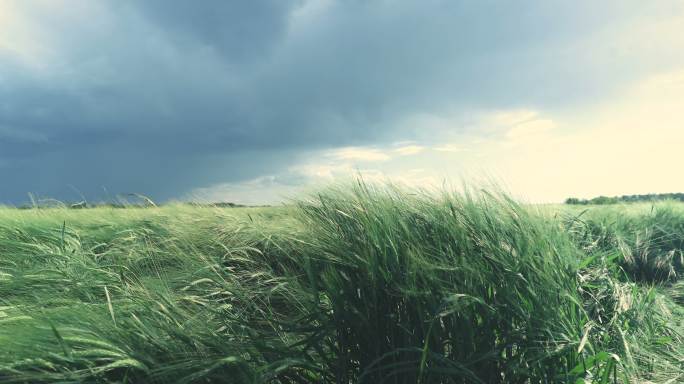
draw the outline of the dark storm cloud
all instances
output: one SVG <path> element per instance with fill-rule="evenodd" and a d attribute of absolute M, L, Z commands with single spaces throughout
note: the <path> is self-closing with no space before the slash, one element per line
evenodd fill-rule
<path fill-rule="evenodd" d="M 287 26 L 288 18 L 291 11 L 302 4 L 304 0 L 277 0 L 243 1 L 204 0 L 199 7 L 197 2 L 182 1 L 171 4 L 166 0 L 147 0 L 142 2 L 135 1 L 130 4 L 136 7 L 159 28 L 165 31 L 170 31 L 169 37 L 177 44 L 186 46 L 191 50 L 198 46 L 207 46 L 219 51 L 229 62 L 245 62 L 264 57 L 280 41 Z"/>
<path fill-rule="evenodd" d="M 663 5 L 632 12 L 623 2 L 530 2 L 526 3 L 454 1 L 376 2 L 354 1 L 149 1 L 64 2 L 64 6 L 82 5 L 56 14 L 29 2 L 18 2 L 16 7 L 40 33 L 49 52 L 37 67 L 0 48 L 0 177 L 7 182 L 0 188 L 0 201 L 19 202 L 28 191 L 59 198 L 73 199 L 72 186 L 90 196 L 102 196 L 102 186 L 112 193 L 137 191 L 161 200 L 181 195 L 193 188 L 221 182 L 238 181 L 276 172 L 296 160 L 299 154 L 318 148 L 410 139 L 416 132 L 401 132 L 395 126 L 410 114 L 495 108 L 535 107 L 553 110 L 577 103 L 589 103 L 619 90 L 621 83 L 654 66 L 659 57 L 642 59 L 613 45 L 610 34 L 630 29 L 639 17 L 659 18 L 673 10 Z"/>

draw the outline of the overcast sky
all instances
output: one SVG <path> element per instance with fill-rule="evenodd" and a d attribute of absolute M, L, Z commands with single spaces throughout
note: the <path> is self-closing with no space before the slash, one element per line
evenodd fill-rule
<path fill-rule="evenodd" d="M 29 194 L 69 201 L 108 199 L 120 193 L 142 193 L 155 200 L 190 199 L 269 204 L 330 182 L 361 174 L 367 180 L 387 180 L 428 188 L 493 178 L 517 196 L 533 202 L 561 201 L 565 197 L 684 191 L 680 169 L 684 143 L 684 1 L 466 1 L 200 0 L 0 0 L 0 203 L 21 204 Z"/>

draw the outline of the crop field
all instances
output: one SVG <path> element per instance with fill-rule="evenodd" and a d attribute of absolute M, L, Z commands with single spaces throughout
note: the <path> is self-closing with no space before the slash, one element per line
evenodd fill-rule
<path fill-rule="evenodd" d="M 220 208 L 176 204 L 156 208 L 28 209 L 0 208 L 0 382 L 7 383 L 479 383 L 684 383 L 684 224 L 684 204 L 672 202 L 622 204 L 599 206 L 536 206 L 517 203 L 501 193 L 473 190 L 462 193 L 433 194 L 360 184 L 332 187 L 280 208 Z"/>

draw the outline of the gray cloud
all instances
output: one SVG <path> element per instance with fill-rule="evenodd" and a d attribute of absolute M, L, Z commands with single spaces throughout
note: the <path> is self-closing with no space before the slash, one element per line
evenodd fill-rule
<path fill-rule="evenodd" d="M 415 139 L 416 130 L 398 129 L 402 120 L 415 113 L 465 113 L 480 109 L 531 107 L 553 111 L 610 97 L 631 81 L 666 65 L 681 64 L 679 56 L 664 51 L 642 52 L 643 47 L 623 45 L 638 26 L 682 9 L 666 3 L 631 6 L 626 2 L 525 2 L 417 1 L 413 2 L 317 1 L 172 2 L 149 0 L 139 1 L 70 2 L 81 6 L 68 13 L 53 14 L 26 0 L 15 6 L 39 28 L 50 52 L 39 70 L 0 47 L 0 178 L 11 181 L 0 188 L 0 201 L 20 202 L 29 191 L 58 198 L 73 199 L 71 184 L 92 198 L 103 197 L 102 186 L 112 193 L 136 191 L 161 199 L 175 198 L 194 188 L 216 183 L 240 181 L 279 171 L 306 152 L 322 148 Z"/>
<path fill-rule="evenodd" d="M 157 27 L 171 39 L 174 43 L 191 51 L 199 47 L 208 47 L 217 51 L 229 62 L 248 65 L 254 60 L 264 59 L 282 39 L 287 28 L 291 11 L 304 3 L 300 0 L 283 0 L 239 1 L 205 0 L 200 6 L 193 2 L 175 2 L 171 7 L 168 1 L 160 0 L 148 0 L 143 2 L 131 1 L 130 6 L 135 7 Z"/>

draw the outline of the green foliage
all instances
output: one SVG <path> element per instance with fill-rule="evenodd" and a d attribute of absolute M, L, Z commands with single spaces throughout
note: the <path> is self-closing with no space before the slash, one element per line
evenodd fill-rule
<path fill-rule="evenodd" d="M 618 209 L 615 213 L 605 209 L 586 212 L 577 216 L 569 215 L 566 219 L 566 226 L 577 244 L 588 254 L 602 253 L 611 253 L 617 265 L 633 280 L 649 283 L 677 280 L 684 271 L 683 251 L 684 247 L 684 211 L 681 205 L 674 203 L 662 203 L 656 206 L 649 206 L 647 211 L 633 212 L 626 208 Z"/>
<path fill-rule="evenodd" d="M 522 207 L 499 195 L 429 197 L 404 194 L 399 191 L 373 191 L 362 185 L 350 191 L 331 191 L 315 200 L 300 205 L 309 226 L 314 229 L 314 284 L 330 304 L 329 322 L 336 344 L 334 365 L 327 367 L 345 382 L 378 382 L 382 380 L 397 383 L 471 381 L 492 383 L 565 378 L 576 357 L 573 342 L 579 339 L 573 319 L 581 309 L 571 298 L 577 292 L 574 271 L 577 254 L 573 246 L 560 231 L 526 212 Z"/>
<path fill-rule="evenodd" d="M 681 332 L 682 317 L 681 256 L 684 234 L 684 210 L 677 204 L 662 205 L 651 210 L 627 211 L 615 205 L 581 213 L 565 209 L 562 219 L 514 202 L 501 193 L 473 192 L 436 196 L 419 192 L 359 185 L 328 189 L 293 206 L 274 208 L 231 208 L 182 205 L 151 207 L 72 209 L 65 207 L 30 210 L 0 209 L 0 382 L 213 383 L 415 383 L 682 382 L 684 347 Z"/>
<path fill-rule="evenodd" d="M 613 197 L 601 196 L 590 199 L 581 199 L 573 197 L 568 198 L 565 200 L 565 204 L 572 205 L 602 205 L 622 203 L 647 202 L 667 201 L 667 200 L 684 202 L 684 193 L 663 193 L 661 194 L 631 195 L 626 195 Z"/>

